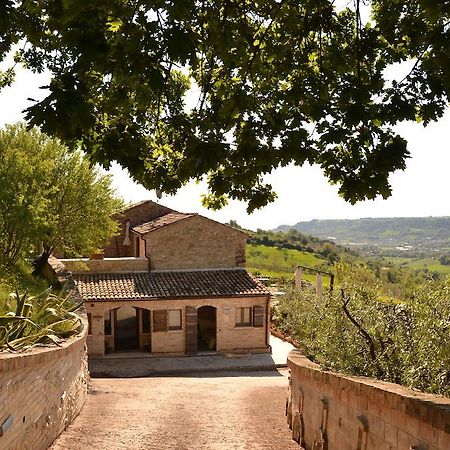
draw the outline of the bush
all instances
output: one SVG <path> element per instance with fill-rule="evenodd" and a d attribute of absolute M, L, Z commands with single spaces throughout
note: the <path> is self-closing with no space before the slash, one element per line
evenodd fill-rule
<path fill-rule="evenodd" d="M 279 301 L 273 316 L 275 325 L 301 343 L 306 356 L 320 364 L 326 369 L 357 375 L 373 377 L 417 388 L 423 391 L 450 396 L 450 279 L 438 282 L 428 281 L 417 287 L 409 300 L 400 302 L 385 293 L 379 279 L 366 268 L 338 264 L 336 268 L 338 289 L 334 293 L 319 300 L 313 291 L 286 288 L 287 295 Z"/>
<path fill-rule="evenodd" d="M 35 296 L 30 296 L 16 292 L 0 300 L 0 351 L 5 350 L 13 351 L 26 349 L 39 344 L 54 344 L 58 345 L 60 341 L 80 333 L 84 327 L 81 320 L 75 312 L 82 305 L 73 303 L 70 295 L 64 294 L 55 295 L 48 289 Z"/>

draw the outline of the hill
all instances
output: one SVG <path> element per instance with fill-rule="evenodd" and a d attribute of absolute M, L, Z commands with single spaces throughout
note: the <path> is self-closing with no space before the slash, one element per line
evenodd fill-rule
<path fill-rule="evenodd" d="M 450 217 L 410 217 L 406 218 L 367 218 L 352 220 L 314 220 L 306 222 L 299 222 L 293 226 L 283 225 L 277 228 L 276 231 L 287 231 L 293 228 L 302 233 L 311 234 L 320 238 L 332 240 L 338 244 L 348 246 L 352 248 L 376 247 L 386 250 L 392 250 L 393 256 L 396 252 L 422 252 L 426 254 L 434 252 L 448 252 L 450 248 Z"/>

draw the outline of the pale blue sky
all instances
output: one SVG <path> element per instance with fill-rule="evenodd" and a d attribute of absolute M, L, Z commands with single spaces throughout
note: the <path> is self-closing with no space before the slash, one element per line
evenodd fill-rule
<path fill-rule="evenodd" d="M 425 128 L 420 124 L 406 123 L 398 125 L 397 129 L 408 142 L 411 155 L 405 171 L 396 173 L 391 176 L 393 195 L 387 200 L 378 199 L 374 201 L 361 202 L 353 206 L 348 204 L 337 195 L 337 187 L 330 186 L 318 167 L 305 166 L 301 168 L 291 167 L 275 170 L 268 178 L 279 196 L 275 202 L 251 215 L 247 215 L 244 203 L 234 201 L 222 210 L 217 212 L 208 211 L 201 206 L 201 194 L 206 192 L 205 185 L 191 183 L 174 196 L 163 196 L 160 202 L 181 211 L 196 212 L 223 222 L 233 219 L 247 228 L 273 228 L 281 224 L 293 224 L 297 222 L 317 218 L 399 217 L 414 216 L 450 216 L 450 137 L 450 110 L 440 121 Z M 19 70 L 15 85 L 0 92 L 0 126 L 23 119 L 22 110 L 29 105 L 27 98 L 43 98 L 44 92 L 39 90 L 39 86 L 44 85 L 48 79 L 46 75 L 36 75 L 24 70 Z M 115 165 L 112 169 L 113 181 L 118 193 L 127 201 L 136 201 L 144 199 L 156 199 L 155 192 L 149 192 L 132 182 L 125 171 Z"/>

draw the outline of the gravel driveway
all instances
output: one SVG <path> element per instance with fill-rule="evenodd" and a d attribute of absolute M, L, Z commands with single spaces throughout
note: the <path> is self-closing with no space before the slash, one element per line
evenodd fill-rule
<path fill-rule="evenodd" d="M 284 414 L 287 380 L 287 370 L 253 372 L 222 372 L 191 376 L 117 379 L 92 379 L 90 393 L 81 414 L 52 446 L 52 450 L 100 450 L 125 449 L 129 450 L 158 449 L 218 449 L 222 450 L 241 449 L 272 449 L 280 450 L 299 449 L 291 438 Z"/>

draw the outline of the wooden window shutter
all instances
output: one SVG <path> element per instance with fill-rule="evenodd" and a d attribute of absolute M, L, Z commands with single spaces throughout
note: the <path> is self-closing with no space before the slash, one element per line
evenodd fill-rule
<path fill-rule="evenodd" d="M 156 310 L 154 311 L 153 312 L 153 331 L 156 332 L 163 331 L 167 331 L 168 327 L 167 314 L 167 310 Z"/>
<path fill-rule="evenodd" d="M 263 327 L 264 325 L 264 307 L 262 306 L 254 306 L 253 309 L 253 327 Z"/>

